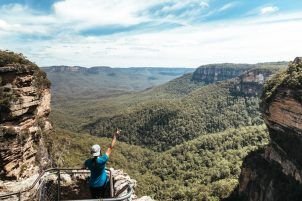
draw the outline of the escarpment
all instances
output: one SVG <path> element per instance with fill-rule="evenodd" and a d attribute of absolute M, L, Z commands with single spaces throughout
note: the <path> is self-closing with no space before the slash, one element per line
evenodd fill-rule
<path fill-rule="evenodd" d="M 211 64 L 209 65 L 201 66 L 193 73 L 192 80 L 200 82 L 203 82 L 207 84 L 213 83 L 217 81 L 220 81 L 229 79 L 234 78 L 240 75 L 246 71 L 253 68 L 254 67 L 253 65 L 245 64 Z"/>
<path fill-rule="evenodd" d="M 50 132 L 52 128 L 51 124 L 48 119 L 50 108 L 50 82 L 46 79 L 46 74 L 35 65 L 22 56 L 11 52 L 4 51 L 0 51 L 0 139 L 0 177 L 3 179 L 17 179 L 30 176 L 38 172 L 38 170 L 49 165 L 49 160 L 46 148 L 42 136 L 45 132 Z"/>
<path fill-rule="evenodd" d="M 261 150 L 250 154 L 246 157 L 243 163 L 240 179 L 240 183 L 235 196 L 230 200 L 263 201 L 290 201 L 301 200 L 302 194 L 302 103 L 302 58 L 296 58 L 289 66 L 287 70 L 278 73 L 271 79 L 267 82 L 264 88 L 261 107 L 263 112 L 263 116 L 269 132 L 271 140 L 271 144 Z"/>
<path fill-rule="evenodd" d="M 265 81 L 269 79 L 272 74 L 276 71 L 275 69 L 255 68 L 245 72 L 239 76 L 235 78 L 235 83 L 234 88 L 230 90 L 235 94 L 241 96 L 260 96 L 263 90 L 263 88 Z"/>
<path fill-rule="evenodd" d="M 232 82 L 234 86 L 230 90 L 233 95 L 244 96 L 260 96 L 262 92 L 265 81 L 268 80 L 271 75 L 274 74 L 277 70 L 285 68 L 287 62 L 274 62 L 272 63 L 245 64 L 215 64 L 205 65 L 200 67 L 196 69 L 192 76 L 192 81 L 200 82 L 206 84 L 210 84 L 221 81 L 228 80 Z"/>

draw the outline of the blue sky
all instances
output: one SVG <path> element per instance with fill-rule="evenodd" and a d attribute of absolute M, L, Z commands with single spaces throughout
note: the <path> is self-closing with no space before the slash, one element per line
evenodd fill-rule
<path fill-rule="evenodd" d="M 252 63 L 269 61 L 292 60 L 296 56 L 302 55 L 302 0 L 296 0 L 193 0 L 45 0 L 0 0 L 0 48 L 21 52 L 41 66 L 58 65 L 56 64 L 89 66 L 104 65 L 116 67 L 139 66 L 179 66 L 196 67 L 202 64 L 228 62 L 237 62 Z"/>

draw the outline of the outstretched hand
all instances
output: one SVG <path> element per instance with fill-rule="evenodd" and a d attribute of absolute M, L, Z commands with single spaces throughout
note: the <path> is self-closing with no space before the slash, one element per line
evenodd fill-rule
<path fill-rule="evenodd" d="M 114 134 L 115 136 L 119 136 L 120 135 L 121 129 L 119 129 L 117 128 L 115 133 Z"/>

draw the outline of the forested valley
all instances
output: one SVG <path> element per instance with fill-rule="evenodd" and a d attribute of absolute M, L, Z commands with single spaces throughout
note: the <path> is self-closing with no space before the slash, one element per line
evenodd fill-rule
<path fill-rule="evenodd" d="M 79 167 L 89 155 L 89 149 L 92 144 L 99 143 L 104 150 L 109 144 L 112 133 L 115 128 L 122 128 L 122 134 L 111 158 L 109 166 L 122 169 L 139 182 L 136 191 L 139 195 L 147 194 L 158 200 L 220 200 L 230 195 L 238 183 L 238 179 L 241 169 L 242 160 L 250 151 L 258 149 L 267 144 L 269 140 L 268 134 L 259 111 L 259 102 L 264 80 L 259 81 L 257 75 L 264 74 L 266 80 L 279 69 L 285 67 L 287 63 L 280 62 L 275 65 L 270 63 L 244 67 L 243 73 L 229 77 L 231 69 L 229 65 L 219 64 L 213 74 L 204 75 L 206 79 L 218 73 L 222 74 L 219 80 L 209 82 L 193 79 L 197 70 L 193 73 L 188 73 L 166 83 L 138 92 L 133 92 L 107 97 L 84 100 L 80 98 L 69 101 L 56 99 L 51 117 L 56 129 L 56 135 L 47 136 L 49 146 L 52 147 L 51 152 L 58 166 L 63 167 Z"/>

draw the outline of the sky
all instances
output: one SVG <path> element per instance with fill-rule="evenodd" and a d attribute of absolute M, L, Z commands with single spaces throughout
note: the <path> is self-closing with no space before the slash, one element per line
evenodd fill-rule
<path fill-rule="evenodd" d="M 252 63 L 274 61 L 291 61 L 297 56 L 302 56 L 302 0 L 178 0 L 0 0 L 0 49 L 22 53 L 28 58 L 40 66 L 62 65 L 93 66 L 129 67 L 197 67 L 204 64 L 232 62 L 237 63 Z"/>

